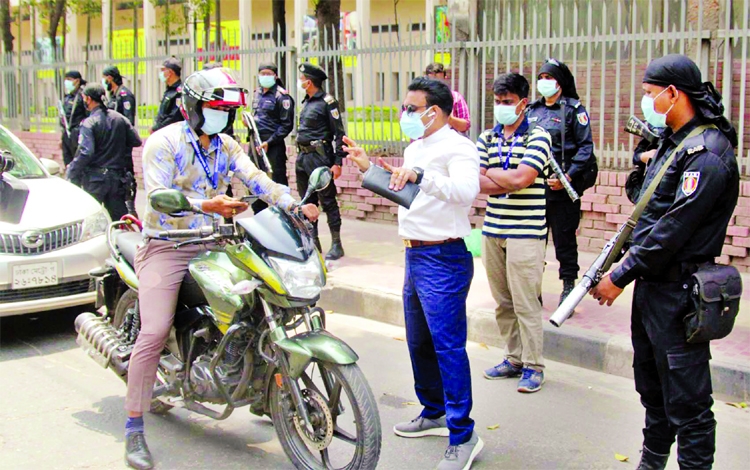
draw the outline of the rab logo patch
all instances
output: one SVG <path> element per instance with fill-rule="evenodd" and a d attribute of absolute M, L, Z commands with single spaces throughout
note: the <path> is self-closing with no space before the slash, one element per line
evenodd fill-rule
<path fill-rule="evenodd" d="M 681 190 L 685 196 L 689 196 L 693 194 L 696 190 L 699 183 L 700 177 L 700 172 L 685 172 L 683 176 L 683 181 Z"/>
<path fill-rule="evenodd" d="M 332 109 L 331 112 L 332 117 L 335 119 L 339 119 L 339 113 L 338 109 Z"/>
<path fill-rule="evenodd" d="M 577 114 L 577 118 L 579 123 L 584 126 L 588 125 L 589 121 L 589 118 L 586 112 L 582 112 Z"/>

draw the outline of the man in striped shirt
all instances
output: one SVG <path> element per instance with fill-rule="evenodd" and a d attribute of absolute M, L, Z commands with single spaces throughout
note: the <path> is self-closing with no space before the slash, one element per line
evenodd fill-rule
<path fill-rule="evenodd" d="M 539 391 L 544 381 L 543 340 L 541 289 L 547 233 L 544 171 L 549 159 L 551 137 L 547 131 L 528 122 L 524 111 L 528 103 L 529 83 L 523 76 L 513 73 L 500 75 L 493 85 L 496 127 L 481 134 L 477 142 L 477 147 L 480 157 L 480 192 L 489 195 L 483 229 L 483 245 L 482 254 L 493 297 L 497 303 L 496 318 L 502 338 L 507 345 L 505 358 L 500 364 L 485 371 L 485 377 L 491 380 L 521 376 L 517 391 L 529 393 Z"/>

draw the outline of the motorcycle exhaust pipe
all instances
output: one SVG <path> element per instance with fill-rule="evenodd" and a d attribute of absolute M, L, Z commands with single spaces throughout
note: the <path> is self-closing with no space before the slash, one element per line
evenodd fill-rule
<path fill-rule="evenodd" d="M 75 320 L 75 329 L 78 334 L 76 342 L 92 359 L 104 368 L 110 368 L 121 377 L 126 376 L 131 349 L 121 342 L 114 327 L 106 320 L 90 312 L 85 312 L 77 316 Z"/>

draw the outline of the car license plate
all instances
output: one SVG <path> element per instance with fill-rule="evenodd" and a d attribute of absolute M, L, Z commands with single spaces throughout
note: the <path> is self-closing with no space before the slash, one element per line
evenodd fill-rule
<path fill-rule="evenodd" d="M 58 284 L 58 263 L 53 262 L 49 263 L 41 263 L 17 265 L 13 266 L 12 289 L 22 289 L 47 286 Z"/>

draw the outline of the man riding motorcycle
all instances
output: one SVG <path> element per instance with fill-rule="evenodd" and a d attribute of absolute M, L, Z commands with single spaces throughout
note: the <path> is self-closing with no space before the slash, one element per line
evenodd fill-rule
<path fill-rule="evenodd" d="M 226 127 L 230 110 L 245 107 L 247 90 L 239 86 L 226 67 L 196 72 L 188 77 L 182 88 L 181 111 L 186 121 L 172 124 L 152 134 L 148 139 L 143 152 L 143 171 L 145 188 L 149 196 L 156 191 L 171 189 L 182 191 L 195 208 L 205 213 L 231 217 L 248 209 L 247 203 L 229 198 L 225 193 L 230 182 L 230 171 L 244 183 L 253 194 L 267 203 L 288 211 L 300 211 L 310 220 L 316 220 L 319 214 L 317 207 L 311 204 L 301 205 L 290 195 L 288 187 L 275 183 L 257 168 L 235 140 L 220 132 Z M 206 245 L 191 245 L 174 251 L 174 242 L 157 239 L 160 231 L 179 229 L 192 229 L 211 224 L 211 216 L 198 213 L 178 217 L 157 212 L 148 205 L 143 222 L 145 241 L 136 254 L 135 266 L 140 285 L 138 297 L 141 315 L 141 330 L 130 359 L 125 406 L 128 416 L 126 427 L 126 463 L 135 469 L 153 468 L 153 460 L 144 437 L 143 412 L 149 409 L 159 360 L 171 328 L 181 283 L 188 269 L 188 262 L 210 247 Z"/>

